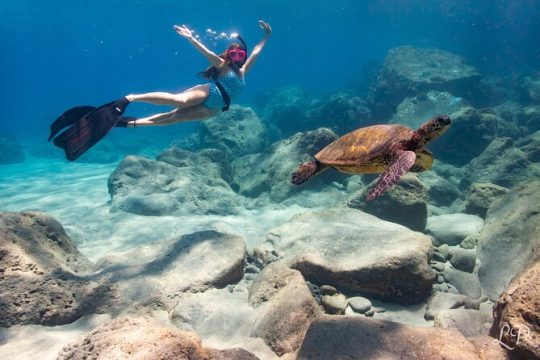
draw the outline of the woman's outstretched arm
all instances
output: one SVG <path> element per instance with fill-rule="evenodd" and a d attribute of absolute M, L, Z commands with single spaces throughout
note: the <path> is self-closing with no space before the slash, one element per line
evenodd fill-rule
<path fill-rule="evenodd" d="M 265 32 L 263 39 L 256 45 L 248 58 L 242 68 L 244 73 L 248 72 L 255 61 L 257 59 L 270 36 L 272 32 L 272 30 L 269 24 L 262 20 L 259 20 L 259 25 Z"/>
<path fill-rule="evenodd" d="M 207 58 L 214 67 L 219 67 L 223 64 L 224 60 L 207 48 L 199 41 L 193 37 L 191 30 L 184 25 L 180 26 L 174 25 L 175 31 L 181 36 L 188 40 L 201 54 Z"/>

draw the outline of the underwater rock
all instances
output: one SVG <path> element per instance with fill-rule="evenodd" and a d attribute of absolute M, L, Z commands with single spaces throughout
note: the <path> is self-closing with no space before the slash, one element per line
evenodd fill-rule
<path fill-rule="evenodd" d="M 265 148 L 269 140 L 267 130 L 264 124 L 258 117 L 256 113 L 250 108 L 232 105 L 229 110 L 225 112 L 221 112 L 216 116 L 210 119 L 201 122 L 200 133 L 201 147 L 206 148 L 215 148 L 223 150 L 227 152 L 229 158 L 234 159 L 245 155 L 259 152 Z"/>
<path fill-rule="evenodd" d="M 342 294 L 336 294 L 332 295 L 324 295 L 322 298 L 322 305 L 326 313 L 331 314 L 337 314 L 341 315 L 344 314 L 348 304 L 346 297 Z"/>
<path fill-rule="evenodd" d="M 509 191 L 509 189 L 490 183 L 473 183 L 470 187 L 467 196 L 465 207 L 465 212 L 471 214 L 477 215 L 485 218 L 486 213 L 490 206 L 497 200 Z"/>
<path fill-rule="evenodd" d="M 470 273 L 447 267 L 445 271 L 443 276 L 448 279 L 448 282 L 456 288 L 459 293 L 467 296 L 473 299 L 478 299 L 481 297 L 482 293 L 479 280 L 478 275 L 474 273 Z"/>
<path fill-rule="evenodd" d="M 304 131 L 315 128 L 308 123 L 306 114 L 306 110 L 311 106 L 312 100 L 306 91 L 298 87 L 288 87 L 271 96 L 271 100 L 265 105 L 262 111 L 262 117 L 266 123 L 275 125 L 280 131 L 283 137 L 288 137 L 300 131 Z"/>
<path fill-rule="evenodd" d="M 450 262 L 456 269 L 467 272 L 472 273 L 475 267 L 476 261 L 476 250 L 469 250 L 461 248 L 457 248 L 452 250 L 452 255 L 450 259 Z"/>
<path fill-rule="evenodd" d="M 425 93 L 431 90 L 450 93 L 455 96 L 467 99 L 474 98 L 474 93 L 478 91 L 478 87 L 480 80 L 480 74 L 471 66 L 467 65 L 462 57 L 437 49 L 425 49 L 408 46 L 403 46 L 388 50 L 382 69 L 379 71 L 378 81 L 369 95 L 369 105 L 375 118 L 385 120 L 390 118 L 399 104 L 407 97 L 415 96 L 420 93 Z"/>
<path fill-rule="evenodd" d="M 12 137 L 8 136 L 0 135 L 0 164 L 11 164 L 24 162 L 25 158 L 22 146 L 19 141 Z"/>
<path fill-rule="evenodd" d="M 258 278 L 254 281 L 249 290 L 249 304 L 261 311 L 252 329 L 252 336 L 261 337 L 272 349 L 278 356 L 296 351 L 299 349 L 309 325 L 313 320 L 323 314 L 313 297 L 300 272 L 290 269 L 279 261 L 265 267 Z"/>
<path fill-rule="evenodd" d="M 342 92 L 338 92 L 323 97 L 323 98 L 314 100 L 306 112 L 306 127 L 300 130 L 305 131 L 315 128 L 326 127 L 339 134 L 345 134 L 358 128 L 371 125 L 370 116 L 370 111 L 367 107 L 365 101 L 360 97 Z"/>
<path fill-rule="evenodd" d="M 372 189 L 375 184 L 376 180 L 369 184 L 366 188 L 355 193 L 347 200 L 346 205 L 351 208 L 359 209 L 376 216 L 381 219 L 403 225 L 415 231 L 423 231 L 426 225 L 428 213 L 427 208 L 427 190 L 424 185 L 420 182 L 415 174 L 408 173 L 403 176 L 399 182 L 388 191 L 371 201 L 367 202 L 365 200 L 367 193 Z"/>
<path fill-rule="evenodd" d="M 0 303 L 0 326 L 8 327 L 12 325 L 23 324 L 57 325 L 70 323 L 85 315 L 102 311 L 111 307 L 117 294 L 115 287 L 104 282 L 95 281 L 85 276 L 93 271 L 91 262 L 78 251 L 75 244 L 66 234 L 61 224 L 46 214 L 37 212 L 0 212 L 0 288 L 2 293 Z"/>
<path fill-rule="evenodd" d="M 449 206 L 456 200 L 460 198 L 461 194 L 458 187 L 444 177 L 439 175 L 434 171 L 425 171 L 417 175 L 422 184 L 427 188 L 428 202 L 437 206 Z"/>
<path fill-rule="evenodd" d="M 486 308 L 485 305 L 482 310 L 468 309 L 464 309 L 462 308 L 445 310 L 438 312 L 434 318 L 434 326 L 447 329 L 454 329 L 458 331 L 466 337 L 470 337 L 480 335 L 489 335 L 489 332 L 493 319 L 491 312 L 491 305 L 488 304 Z"/>
<path fill-rule="evenodd" d="M 533 163 L 540 163 L 540 131 L 536 131 L 530 135 L 516 141 L 516 145 L 523 153 L 529 162 Z"/>
<path fill-rule="evenodd" d="M 527 134 L 540 130 L 540 104 L 535 106 L 531 106 L 523 107 L 520 111 L 516 116 L 518 125 L 523 128 L 524 132 Z"/>
<path fill-rule="evenodd" d="M 181 160 L 174 162 L 169 159 L 163 159 L 176 164 L 172 165 L 163 161 L 157 161 L 135 156 L 127 156 L 111 174 L 108 181 L 108 187 L 112 200 L 111 211 L 121 210 L 137 214 L 150 216 L 169 215 L 217 214 L 221 215 L 236 214 L 243 201 L 230 187 L 228 183 L 221 177 L 221 169 L 219 165 L 210 161 L 189 160 L 181 164 Z"/>
<path fill-rule="evenodd" d="M 176 329 L 167 324 L 163 324 L 152 318 L 122 316 L 112 320 L 98 327 L 76 342 L 66 346 L 58 356 L 58 360 L 79 359 L 89 358 L 98 360 L 113 359 L 144 359 L 148 360 L 167 359 L 190 360 L 255 360 L 260 359 L 253 354 L 240 348 L 224 350 L 217 350 L 203 347 L 201 340 L 195 333 Z"/>
<path fill-rule="evenodd" d="M 434 153 L 436 158 L 448 163 L 458 166 L 462 166 L 466 164 L 483 153 L 491 142 L 491 141 L 500 136 L 505 136 L 517 138 L 520 136 L 520 132 L 514 124 L 505 121 L 492 112 L 481 110 L 477 110 L 471 107 L 466 107 L 451 115 L 452 125 L 445 134 L 431 143 L 429 147 Z"/>
<path fill-rule="evenodd" d="M 481 230 L 484 223 L 483 219 L 475 215 L 457 213 L 455 214 L 449 214 L 434 216 L 430 216 L 427 221 L 426 233 L 432 235 L 435 246 L 446 244 L 451 246 L 460 244 L 467 236 L 476 234 Z"/>
<path fill-rule="evenodd" d="M 497 343 L 494 343 L 494 338 L 489 336 L 483 335 L 477 335 L 479 336 L 468 337 L 467 340 L 475 346 L 479 354 L 481 360 L 511 360 L 510 353 Z"/>
<path fill-rule="evenodd" d="M 430 91 L 426 93 L 421 93 L 413 97 L 407 97 L 398 106 L 395 114 L 388 122 L 392 124 L 401 124 L 409 127 L 413 129 L 418 129 L 423 123 L 432 118 L 444 114 L 451 115 L 466 106 L 464 100 L 447 92 Z"/>
<path fill-rule="evenodd" d="M 234 180 L 232 185 L 242 195 L 250 197 L 256 197 L 268 191 L 271 200 L 275 202 L 282 202 L 291 195 L 306 189 L 321 188 L 328 174 L 318 176 L 302 186 L 291 185 L 291 174 L 302 162 L 306 161 L 337 138 L 336 134 L 325 128 L 296 134 L 290 138 L 274 143 L 269 149 L 262 153 L 244 156 L 233 161 Z"/>
<path fill-rule="evenodd" d="M 265 242 L 255 249 L 255 255 L 264 263 L 275 256 L 284 259 L 285 263 L 300 271 L 309 282 L 329 284 L 345 292 L 351 292 L 407 304 L 420 302 L 428 296 L 436 276 L 435 272 L 429 267 L 428 260 L 431 256 L 432 247 L 430 237 L 410 230 L 400 225 L 381 220 L 373 216 L 358 210 L 347 208 L 338 208 L 326 210 L 302 213 L 293 217 L 289 222 L 269 231 Z"/>
<path fill-rule="evenodd" d="M 504 187 L 511 188 L 519 184 L 532 178 L 540 178 L 540 168 L 535 164 L 528 160 L 527 156 L 521 149 L 517 148 L 515 142 L 511 139 L 507 137 L 494 139 L 484 151 L 484 152 L 470 162 L 465 168 L 465 176 L 461 182 L 461 188 L 465 189 L 469 187 L 474 183 L 483 183 L 488 182 Z"/>
<path fill-rule="evenodd" d="M 470 304 L 471 300 L 470 298 L 464 295 L 458 294 L 454 294 L 437 291 L 433 293 L 427 302 L 426 307 L 426 311 L 424 315 L 425 320 L 433 320 L 438 313 L 445 310 L 453 309 Z"/>
<path fill-rule="evenodd" d="M 212 230 L 206 230 L 180 236 L 176 238 L 138 247 L 106 259 L 106 266 L 99 270 L 99 276 L 106 276 L 121 289 L 121 300 L 129 306 L 140 304 L 159 304 L 171 307 L 175 301 L 174 297 L 183 292 L 200 292 L 213 288 L 220 288 L 232 283 L 238 282 L 244 274 L 244 267 L 246 252 L 246 243 L 244 238 L 236 235 L 222 233 Z"/>
<path fill-rule="evenodd" d="M 297 358 L 298 360 L 319 359 L 423 359 L 444 360 L 480 360 L 475 347 L 464 338 L 458 331 L 439 328 L 426 328 L 400 324 L 398 323 L 359 316 L 332 316 L 328 315 L 314 321 L 309 328 Z"/>
<path fill-rule="evenodd" d="M 366 298 L 357 296 L 348 299 L 348 302 L 352 310 L 355 312 L 363 314 L 365 313 L 372 308 L 372 304 L 370 300 Z"/>
<path fill-rule="evenodd" d="M 540 241 L 540 187 L 540 181 L 535 180 L 512 189 L 498 201 L 494 203 L 487 213 L 484 227 L 480 233 L 478 239 L 477 256 L 481 262 L 479 270 L 479 277 L 483 290 L 492 300 L 496 300 L 511 280 L 534 260 L 539 257 Z"/>
<path fill-rule="evenodd" d="M 512 352 L 524 359 L 540 359 L 540 260 L 537 260 L 515 277 L 501 295 L 494 307 L 494 321 L 491 330 L 491 335 L 499 339 L 509 346 L 515 348 Z M 518 331 L 521 336 L 517 337 Z"/>
<path fill-rule="evenodd" d="M 529 100 L 535 103 L 540 103 L 540 73 L 536 73 L 525 77 L 522 82 L 521 87 L 524 93 L 525 93 Z"/>

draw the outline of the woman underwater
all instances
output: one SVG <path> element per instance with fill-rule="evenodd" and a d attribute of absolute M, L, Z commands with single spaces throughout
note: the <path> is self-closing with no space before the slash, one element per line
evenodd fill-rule
<path fill-rule="evenodd" d="M 76 159 L 105 136 L 114 127 L 130 127 L 166 125 L 182 122 L 203 120 L 216 115 L 219 111 L 226 111 L 231 103 L 245 87 L 245 74 L 249 71 L 260 54 L 272 32 L 270 25 L 260 19 L 259 26 L 266 33 L 248 57 L 247 48 L 242 38 L 238 36 L 239 43 L 232 43 L 222 54 L 218 55 L 211 51 L 192 35 L 192 31 L 185 26 L 174 26 L 175 31 L 190 42 L 200 53 L 208 59 L 211 65 L 200 74 L 211 82 L 195 86 L 180 93 L 156 92 L 128 95 L 120 99 L 96 108 L 91 106 L 78 106 L 70 109 L 62 114 L 50 127 L 51 131 L 49 141 L 54 138 L 54 144 L 64 150 L 67 159 L 72 161 Z M 137 119 L 121 116 L 130 102 L 143 102 L 161 105 L 170 105 L 177 108 L 171 111 Z M 61 135 L 56 136 L 60 131 L 69 126 Z"/>

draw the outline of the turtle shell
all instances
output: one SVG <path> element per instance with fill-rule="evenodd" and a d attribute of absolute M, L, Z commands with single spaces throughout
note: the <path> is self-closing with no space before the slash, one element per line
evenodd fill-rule
<path fill-rule="evenodd" d="M 335 168 L 340 171 L 348 173 L 379 173 L 384 172 L 389 165 L 390 158 L 394 149 L 399 148 L 400 144 L 411 139 L 412 130 L 406 126 L 400 125 L 386 125 L 375 125 L 358 129 L 339 138 L 327 146 L 314 156 L 315 158 L 322 163 Z"/>

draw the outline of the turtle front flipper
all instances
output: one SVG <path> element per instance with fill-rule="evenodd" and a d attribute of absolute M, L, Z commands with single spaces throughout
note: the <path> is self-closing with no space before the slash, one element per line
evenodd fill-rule
<path fill-rule="evenodd" d="M 322 164 L 315 159 L 310 161 L 302 164 L 297 168 L 297 170 L 292 173 L 292 177 L 291 182 L 295 185 L 299 185 L 307 181 L 313 176 L 326 169 L 328 167 Z"/>
<path fill-rule="evenodd" d="M 402 176 L 413 166 L 416 160 L 416 154 L 412 151 L 397 151 L 392 164 L 385 172 L 381 174 L 374 188 L 371 190 L 366 198 L 366 201 L 370 201 L 382 194 L 399 181 Z"/>

